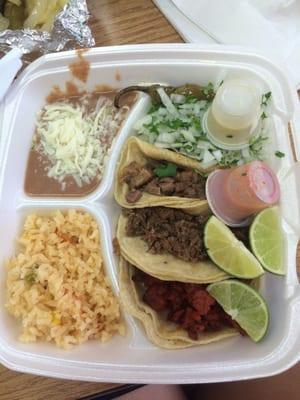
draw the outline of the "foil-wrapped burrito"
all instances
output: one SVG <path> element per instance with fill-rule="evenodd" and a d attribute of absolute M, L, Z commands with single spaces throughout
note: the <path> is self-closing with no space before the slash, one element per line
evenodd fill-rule
<path fill-rule="evenodd" d="M 18 47 L 24 54 L 33 53 L 39 55 L 47 53 L 75 48 L 79 46 L 84 47 L 93 47 L 95 43 L 90 29 L 87 24 L 89 17 L 86 0 L 0 0 L 0 51 L 6 53 L 11 47 Z"/>

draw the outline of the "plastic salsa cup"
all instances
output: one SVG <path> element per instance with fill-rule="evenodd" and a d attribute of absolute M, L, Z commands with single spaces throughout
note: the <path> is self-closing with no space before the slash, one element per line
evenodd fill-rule
<path fill-rule="evenodd" d="M 274 172 L 264 163 L 260 161 L 254 161 L 248 164 L 234 168 L 228 169 L 219 169 L 210 174 L 207 180 L 206 187 L 206 194 L 208 202 L 215 215 L 228 225 L 233 226 L 240 226 L 247 225 L 251 216 L 263 209 L 273 205 L 279 201 L 280 193 L 279 182 Z"/>
<path fill-rule="evenodd" d="M 251 81 L 244 79 L 230 79 L 222 84 L 218 89 L 211 106 L 208 110 L 203 119 L 203 128 L 212 142 L 218 147 L 230 150 L 241 149 L 248 145 L 250 137 L 253 135 L 258 124 L 259 117 L 261 113 L 261 91 L 257 82 Z"/>

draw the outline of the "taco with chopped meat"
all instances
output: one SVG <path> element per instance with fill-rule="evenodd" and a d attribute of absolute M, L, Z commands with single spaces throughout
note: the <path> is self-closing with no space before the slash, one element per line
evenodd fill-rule
<path fill-rule="evenodd" d="M 207 344 L 244 333 L 238 326 L 223 310 L 209 294 L 205 289 L 205 285 L 161 280 L 141 271 L 121 257 L 119 277 L 121 300 L 126 311 L 141 322 L 150 341 L 160 347 L 168 349 L 176 349 L 189 347 L 202 344 Z"/>
<path fill-rule="evenodd" d="M 204 243 L 204 227 L 209 215 L 209 211 L 205 203 L 195 216 L 180 209 L 165 207 L 153 207 L 129 209 L 123 209 L 119 218 L 116 236 L 120 254 L 128 261 L 146 273 L 163 280 L 176 280 L 184 282 L 203 283 L 209 283 L 225 279 L 229 276 L 211 262 L 207 254 Z"/>
<path fill-rule="evenodd" d="M 198 207 L 201 211 L 202 204 L 206 204 L 205 191 L 205 172 L 200 166 L 199 162 L 195 160 L 169 150 L 159 148 L 153 145 L 140 140 L 136 137 L 132 137 L 127 140 L 124 146 L 118 165 L 114 193 L 116 201 L 123 207 L 128 208 L 135 208 L 159 206 L 167 206 L 179 208 L 190 208 L 194 209 Z"/>

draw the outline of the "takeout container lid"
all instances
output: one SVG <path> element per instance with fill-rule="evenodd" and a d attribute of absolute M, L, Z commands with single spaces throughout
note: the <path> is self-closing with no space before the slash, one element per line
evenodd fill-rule
<path fill-rule="evenodd" d="M 125 315 L 129 334 L 124 338 L 117 337 L 105 344 L 92 341 L 68 351 L 57 349 L 54 345 L 43 343 L 23 344 L 17 341 L 19 323 L 7 314 L 4 308 L 5 296 L 5 268 L 0 269 L 1 293 L 0 322 L 0 360 L 7 367 L 18 371 L 61 378 L 91 381 L 143 383 L 202 383 L 241 380 L 273 375 L 283 371 L 295 364 L 300 358 L 300 292 L 296 271 L 296 254 L 300 221 L 291 221 L 291 204 L 299 217 L 299 195 L 297 187 L 298 164 L 291 169 L 294 160 L 289 141 L 288 122 L 291 129 L 290 136 L 294 140 L 297 157 L 300 152 L 300 137 L 295 134 L 300 125 L 296 116 L 299 109 L 297 94 L 279 67 L 266 59 L 240 47 L 214 46 L 203 46 L 188 44 L 164 44 L 142 45 L 94 48 L 85 53 L 85 57 L 91 64 L 87 90 L 101 83 L 121 87 L 143 82 L 159 82 L 177 85 L 188 82 L 204 84 L 211 80 L 222 80 L 226 74 L 232 77 L 243 75 L 254 76 L 273 94 L 272 107 L 274 114 L 272 121 L 277 132 L 274 149 L 286 152 L 286 157 L 273 161 L 281 183 L 287 187 L 282 196 L 281 208 L 286 220 L 282 225 L 287 239 L 286 250 L 287 276 L 281 278 L 265 273 L 261 289 L 270 307 L 271 321 L 269 332 L 265 339 L 257 345 L 246 338 L 239 337 L 213 344 L 175 351 L 162 350 L 153 346 L 144 335 L 139 324 L 130 317 Z M 116 220 L 120 210 L 113 200 L 112 188 L 115 165 L 126 138 L 131 134 L 134 122 L 146 112 L 149 106 L 146 98 L 142 97 L 128 118 L 115 144 L 101 186 L 90 195 L 80 199 L 44 198 L 29 198 L 22 189 L 27 158 L 35 120 L 35 114 L 43 105 L 47 94 L 55 83 L 61 86 L 71 77 L 67 65 L 78 58 L 75 50 L 41 57 L 26 68 L 15 82 L 5 101 L 0 107 L 1 146 L 0 151 L 0 219 L 1 223 L 0 240 L 1 265 L 15 250 L 15 239 L 19 235 L 25 216 L 31 212 L 43 212 L 54 209 L 81 208 L 91 213 L 98 220 L 102 242 L 102 250 L 107 272 L 112 282 L 113 289 L 118 293 L 118 270 L 111 243 L 114 236 Z"/>

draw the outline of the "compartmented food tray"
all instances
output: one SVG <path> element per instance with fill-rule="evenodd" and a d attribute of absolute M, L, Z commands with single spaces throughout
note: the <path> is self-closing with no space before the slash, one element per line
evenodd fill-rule
<path fill-rule="evenodd" d="M 119 292 L 117 259 L 113 251 L 112 241 L 115 236 L 116 224 L 121 209 L 114 199 L 113 192 L 116 164 L 126 139 L 131 136 L 134 123 L 146 113 L 150 102 L 142 95 L 129 113 L 113 146 L 102 181 L 94 191 L 82 197 L 40 197 L 28 196 L 24 190 L 25 171 L 38 111 L 43 107 L 46 98 L 56 84 L 62 88 L 70 78 L 69 64 L 77 60 L 78 54 L 74 51 L 44 56 L 33 63 L 18 77 L 0 110 L 2 115 L 1 136 L 0 215 L 1 226 L 0 235 L 1 256 L 0 359 L 5 366 L 18 371 L 76 380 L 142 383 L 201 383 L 240 380 L 273 375 L 289 368 L 300 359 L 300 293 L 296 270 L 296 253 L 298 236 L 289 224 L 292 213 L 299 216 L 298 199 L 294 181 L 284 181 L 280 206 L 284 215 L 283 226 L 287 244 L 285 258 L 288 273 L 283 278 L 266 273 L 261 281 L 261 292 L 270 306 L 270 325 L 267 336 L 259 343 L 253 343 L 249 339 L 240 336 L 207 345 L 178 350 L 163 350 L 151 344 L 137 321 L 125 314 L 127 333 L 125 337 L 116 336 L 105 344 L 94 340 L 68 350 L 59 349 L 52 344 L 38 342 L 25 344 L 18 341 L 19 323 L 5 311 L 5 262 L 16 250 L 16 239 L 20 234 L 26 216 L 32 212 L 42 214 L 52 210 L 80 209 L 89 212 L 98 222 L 101 239 L 101 248 L 107 273 L 117 296 Z M 272 166 L 279 177 L 284 177 L 294 163 L 288 128 L 289 122 L 295 135 L 295 114 L 298 107 L 296 92 L 292 90 L 287 79 L 279 68 L 266 59 L 241 49 L 174 44 L 170 45 L 144 45 L 98 48 L 89 50 L 83 55 L 91 65 L 85 89 L 92 92 L 97 85 L 108 85 L 116 89 L 140 83 L 163 83 L 178 86 L 188 82 L 203 85 L 209 82 L 221 81 L 223 77 L 245 77 L 258 80 L 266 91 L 272 91 L 274 112 L 273 119 L 276 135 L 274 139 L 275 147 L 285 153 L 285 157 L 276 160 Z"/>

